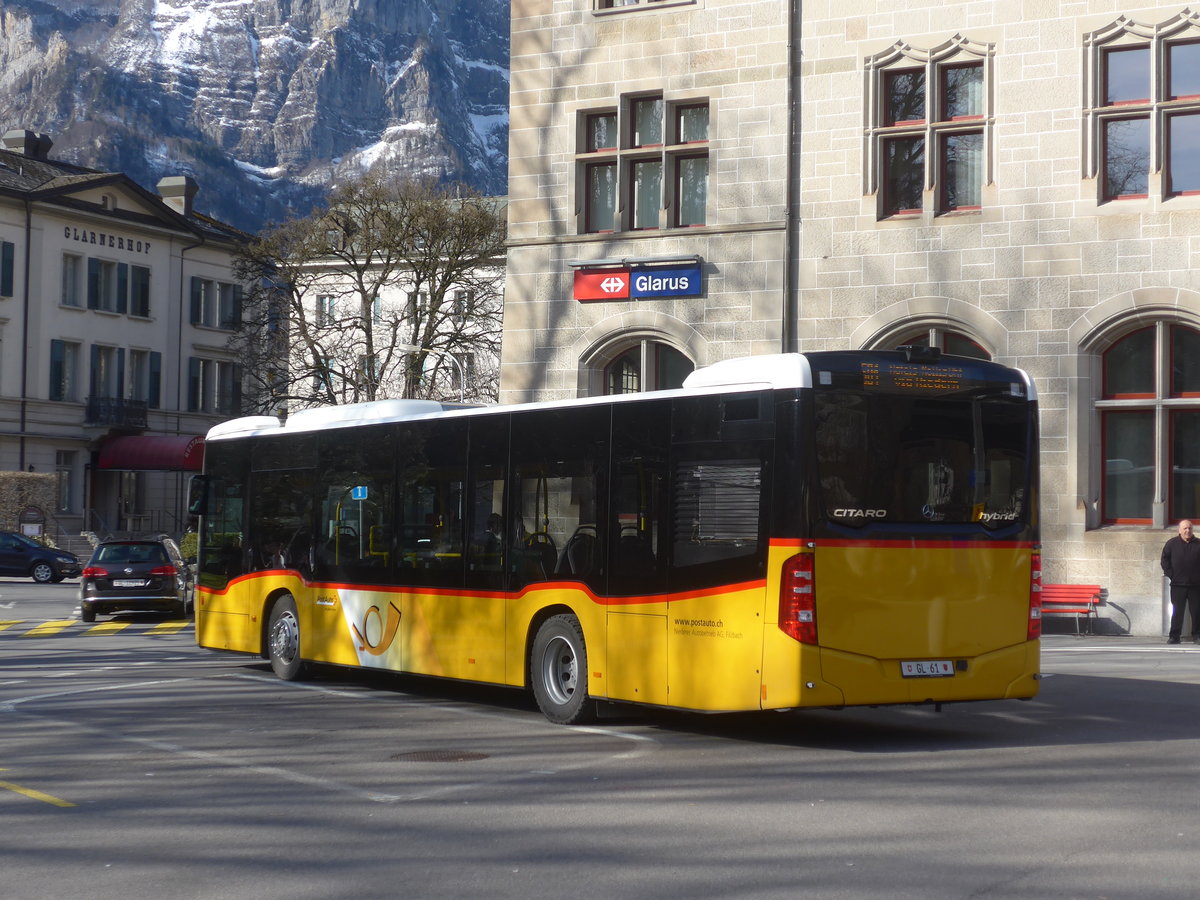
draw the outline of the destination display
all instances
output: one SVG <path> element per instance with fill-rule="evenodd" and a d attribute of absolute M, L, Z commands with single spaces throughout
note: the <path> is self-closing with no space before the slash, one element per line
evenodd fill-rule
<path fill-rule="evenodd" d="M 859 358 L 854 361 L 853 368 L 839 368 L 814 365 L 814 375 L 817 387 L 851 388 L 900 394 L 950 394 L 975 391 L 985 388 L 1000 389 L 1015 397 L 1025 397 L 1025 386 L 1020 382 L 999 383 L 995 380 L 987 377 L 988 364 L 966 366 L 942 362 L 931 364 L 898 360 L 894 361 L 873 359 L 865 362 Z"/>

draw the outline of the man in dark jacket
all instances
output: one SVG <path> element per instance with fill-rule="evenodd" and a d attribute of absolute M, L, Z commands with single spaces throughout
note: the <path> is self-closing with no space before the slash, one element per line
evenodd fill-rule
<path fill-rule="evenodd" d="M 1169 578 L 1172 609 L 1168 643 L 1173 644 L 1180 643 L 1185 608 L 1190 611 L 1192 624 L 1193 641 L 1200 644 L 1200 539 L 1193 536 L 1192 521 L 1184 519 L 1179 523 L 1177 536 L 1170 538 L 1163 547 L 1161 558 L 1162 571 Z"/>

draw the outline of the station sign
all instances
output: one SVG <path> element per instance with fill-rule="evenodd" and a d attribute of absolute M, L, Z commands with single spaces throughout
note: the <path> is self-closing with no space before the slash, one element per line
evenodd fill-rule
<path fill-rule="evenodd" d="M 636 299 L 661 297 L 699 296 L 701 292 L 701 267 L 698 262 L 682 266 L 637 268 L 632 271 L 631 295 Z"/>
<path fill-rule="evenodd" d="M 574 275 L 574 300 L 583 301 L 630 299 L 630 272 L 628 268 L 620 269 L 608 268 L 606 269 L 576 269 Z"/>
<path fill-rule="evenodd" d="M 669 297 L 700 296 L 702 287 L 701 266 L 699 262 L 678 266 L 650 266 L 623 268 L 576 269 L 574 275 L 574 299 L 579 301 L 642 299 Z"/>

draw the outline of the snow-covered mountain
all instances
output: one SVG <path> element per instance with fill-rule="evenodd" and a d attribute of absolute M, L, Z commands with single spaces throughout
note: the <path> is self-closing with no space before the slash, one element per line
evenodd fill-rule
<path fill-rule="evenodd" d="M 0 130 L 23 128 L 48 134 L 54 141 L 52 157 L 111 171 L 122 171 L 151 189 L 164 174 L 192 174 L 201 186 L 196 208 L 247 230 L 307 210 L 330 182 L 371 165 L 467 182 L 487 193 L 504 193 L 507 167 L 509 0 L 0 0 Z"/>

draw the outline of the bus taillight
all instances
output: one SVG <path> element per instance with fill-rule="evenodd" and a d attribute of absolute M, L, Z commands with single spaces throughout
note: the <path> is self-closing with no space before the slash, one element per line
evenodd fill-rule
<path fill-rule="evenodd" d="M 801 643 L 816 645 L 817 641 L 817 626 L 815 604 L 814 556 L 810 553 L 801 553 L 787 559 L 782 567 L 778 619 L 780 629 Z"/>
<path fill-rule="evenodd" d="M 1042 575 L 1040 553 L 1034 552 L 1031 557 L 1031 574 L 1029 612 L 1027 636 L 1028 641 L 1040 638 L 1042 631 L 1042 604 L 1041 600 L 1042 582 Z"/>

